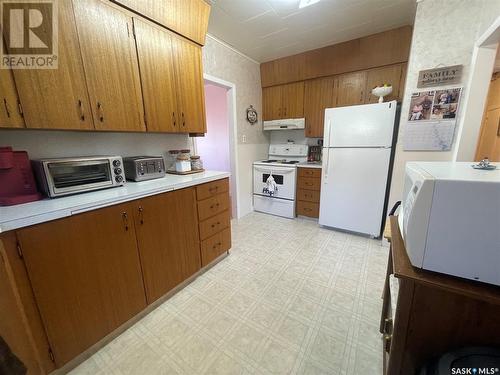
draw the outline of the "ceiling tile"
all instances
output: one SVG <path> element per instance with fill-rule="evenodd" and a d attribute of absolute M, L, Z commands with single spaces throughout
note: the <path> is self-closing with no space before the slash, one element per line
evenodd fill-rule
<path fill-rule="evenodd" d="M 413 24 L 416 6 L 415 0 L 322 0 L 318 3 L 302 9 L 297 8 L 300 0 L 215 0 L 209 24 L 209 32 L 258 61 L 268 61 L 276 58 L 298 53 L 357 38 L 405 25 Z"/>

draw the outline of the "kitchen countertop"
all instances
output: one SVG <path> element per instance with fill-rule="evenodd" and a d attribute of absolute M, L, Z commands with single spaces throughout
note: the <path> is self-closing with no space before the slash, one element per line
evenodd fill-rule
<path fill-rule="evenodd" d="M 302 162 L 297 164 L 297 167 L 308 168 L 317 168 L 321 169 L 322 167 L 322 163 L 320 162 Z"/>
<path fill-rule="evenodd" d="M 180 189 L 220 179 L 229 177 L 231 173 L 212 171 L 206 171 L 202 173 L 187 175 L 175 175 L 167 174 L 164 178 L 139 182 L 128 182 L 123 186 L 63 197 L 43 200 L 7 207 L 0 207 L 0 233 L 69 216 L 153 195 L 161 193 Z"/>

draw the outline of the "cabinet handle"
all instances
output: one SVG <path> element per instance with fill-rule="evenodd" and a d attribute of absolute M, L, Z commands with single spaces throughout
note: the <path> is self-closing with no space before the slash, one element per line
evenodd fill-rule
<path fill-rule="evenodd" d="M 210 205 L 210 209 L 218 208 L 220 205 L 221 204 L 217 203 L 211 206 Z"/>
<path fill-rule="evenodd" d="M 500 116 L 498 120 L 497 131 L 497 136 L 499 136 L 500 138 Z"/>
<path fill-rule="evenodd" d="M 219 247 L 223 244 L 220 242 L 216 244 L 213 246 L 214 251 L 217 247 Z"/>
<path fill-rule="evenodd" d="M 126 212 L 122 212 L 122 218 L 124 226 L 125 231 L 128 231 L 129 227 L 128 220 L 128 214 Z"/>
<path fill-rule="evenodd" d="M 219 222 L 212 224 L 211 227 L 214 228 L 215 228 L 215 227 L 220 225 L 220 222 Z"/>
<path fill-rule="evenodd" d="M 144 211 L 142 206 L 139 206 L 138 210 L 139 212 L 139 220 L 141 225 L 145 224 L 144 223 L 143 212 Z"/>
<path fill-rule="evenodd" d="M 10 112 L 8 106 L 7 100 L 4 97 L 3 102 L 4 100 L 4 105 L 7 117 L 10 118 Z"/>
<path fill-rule="evenodd" d="M 182 126 L 185 127 L 185 119 L 184 112 L 181 113 L 182 117 Z"/>
<path fill-rule="evenodd" d="M 22 118 L 24 118 L 24 114 L 21 102 L 18 100 L 17 102 L 19 114 Z"/>
<path fill-rule="evenodd" d="M 175 112 L 172 113 L 173 125 L 175 129 L 176 126 L 176 121 Z"/>
<path fill-rule="evenodd" d="M 78 101 L 78 105 L 80 113 L 80 119 L 81 121 L 85 121 L 85 117 L 83 105 L 82 100 L 79 99 Z"/>
<path fill-rule="evenodd" d="M 390 318 L 386 318 L 385 320 L 384 318 L 383 333 L 388 334 L 390 334 L 392 330 L 392 319 Z"/>
<path fill-rule="evenodd" d="M 209 188 L 209 192 L 217 191 L 219 187 L 217 186 Z"/>
<path fill-rule="evenodd" d="M 97 102 L 97 106 L 98 110 L 99 120 L 100 122 L 104 122 L 104 118 L 103 107 L 101 103 L 99 102 Z"/>

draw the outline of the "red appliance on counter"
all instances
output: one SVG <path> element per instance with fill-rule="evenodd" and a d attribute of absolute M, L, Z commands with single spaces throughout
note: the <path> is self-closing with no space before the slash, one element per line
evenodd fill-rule
<path fill-rule="evenodd" d="M 27 152 L 23 151 L 13 151 L 11 147 L 0 147 L 0 206 L 7 206 L 25 203 L 33 201 L 39 200 L 43 197 L 37 190 L 37 188 L 30 161 Z"/>

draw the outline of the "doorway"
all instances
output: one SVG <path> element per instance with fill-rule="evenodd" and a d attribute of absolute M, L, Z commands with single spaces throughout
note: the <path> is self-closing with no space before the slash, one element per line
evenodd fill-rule
<path fill-rule="evenodd" d="M 475 160 L 478 161 L 487 158 L 491 161 L 500 162 L 500 47 L 497 56 L 495 66 L 495 73 L 493 74 L 489 89 L 485 111 L 482 122 L 480 136 L 476 152 Z"/>
<path fill-rule="evenodd" d="M 205 169 L 219 171 L 227 172 L 231 173 L 230 180 L 231 210 L 232 218 L 239 218 L 239 206 L 238 201 L 239 197 L 237 188 L 238 180 L 236 139 L 236 110 L 235 99 L 236 101 L 235 85 L 231 83 L 209 75 L 204 74 L 205 83 L 205 100 L 207 131 L 204 137 L 193 138 L 193 148 L 196 154 L 201 156 Z"/>

